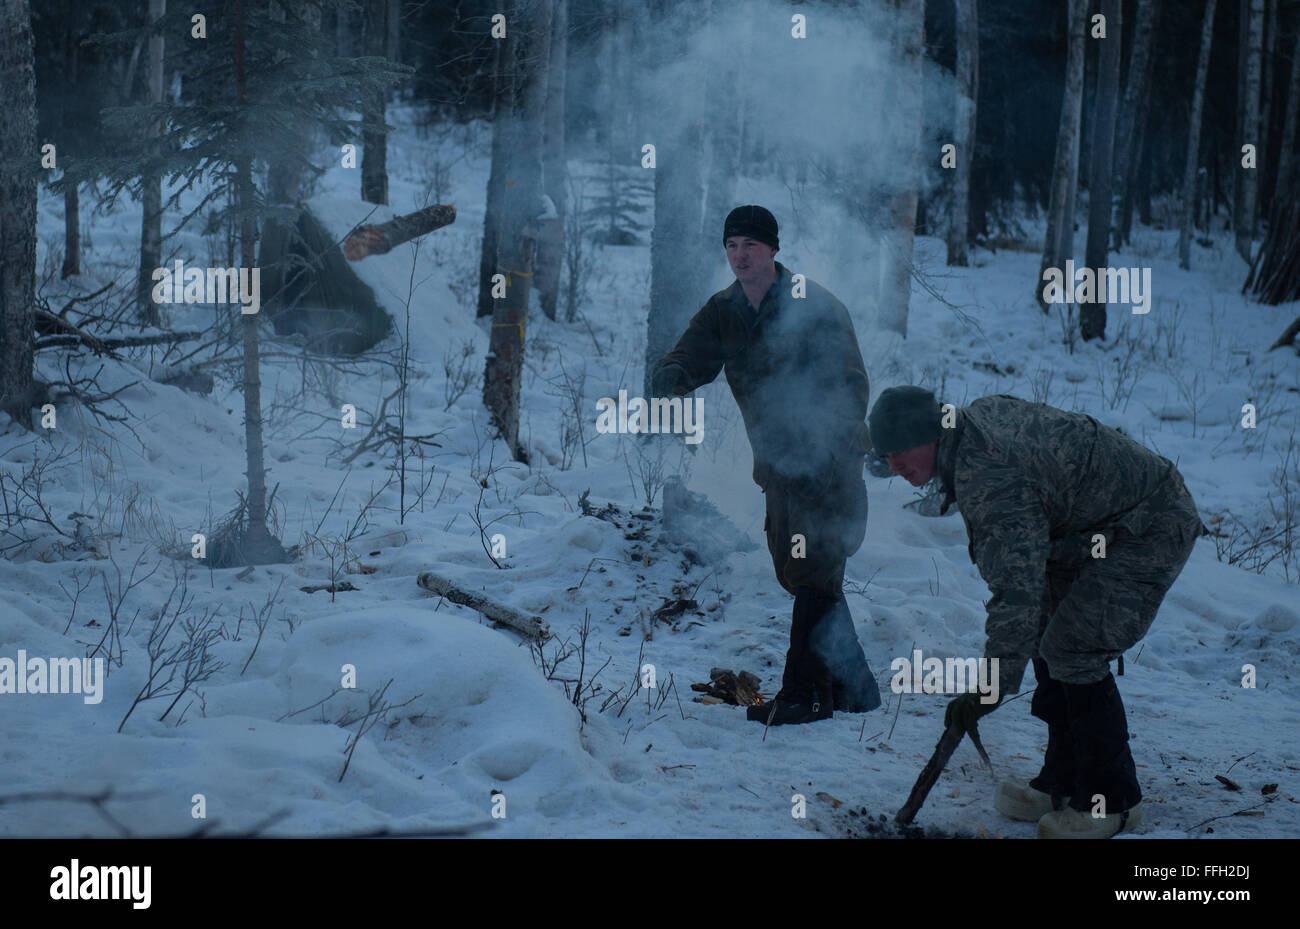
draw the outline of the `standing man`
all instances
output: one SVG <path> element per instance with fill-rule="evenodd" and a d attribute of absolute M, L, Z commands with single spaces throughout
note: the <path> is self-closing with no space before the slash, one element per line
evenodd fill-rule
<path fill-rule="evenodd" d="M 964 408 L 943 411 L 931 392 L 914 386 L 884 390 L 869 418 L 872 441 L 896 472 L 918 488 L 937 476 L 947 509 L 955 500 L 968 530 L 970 555 L 993 594 L 987 605 L 985 657 L 998 659 L 1001 695 L 1016 692 L 1031 658 L 1037 681 L 1030 712 L 1048 724 L 1048 746 L 1040 774 L 1028 783 L 1005 781 L 996 788 L 994 808 L 1013 819 L 1037 822 L 1039 838 L 1106 838 L 1140 823 L 1142 806 L 1124 708 L 1108 661 L 1118 658 L 1145 635 L 1167 590 L 1179 574 L 1203 528 L 1194 502 L 1174 464 L 1090 417 L 1003 395 L 980 398 Z M 966 727 L 994 708 L 970 692 L 951 701 L 944 721 Z"/>
<path fill-rule="evenodd" d="M 748 718 L 774 725 L 810 722 L 832 716 L 832 709 L 862 713 L 880 706 L 879 690 L 860 646 L 842 590 L 845 561 L 860 545 L 866 532 L 867 498 L 862 472 L 869 385 L 852 323 L 844 305 L 820 285 L 791 273 L 773 258 L 780 247 L 775 216 L 759 205 L 736 207 L 725 220 L 722 241 L 736 282 L 712 296 L 693 318 L 674 348 L 654 365 L 651 382 L 654 396 L 680 396 L 714 380 L 722 368 L 743 417 L 753 453 L 753 479 L 765 493 L 767 541 L 779 583 L 794 596 L 790 641 L 781 688 L 772 704 L 749 707 Z"/>

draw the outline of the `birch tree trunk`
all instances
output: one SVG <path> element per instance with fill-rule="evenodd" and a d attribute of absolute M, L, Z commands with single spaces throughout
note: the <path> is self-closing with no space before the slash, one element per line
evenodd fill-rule
<path fill-rule="evenodd" d="M 721 232 L 726 216 L 734 206 L 735 181 L 740 172 L 740 103 L 731 95 L 716 94 L 711 96 L 705 125 L 701 127 L 703 196 L 702 205 L 693 234 L 698 251 L 697 266 L 699 287 L 706 289 L 715 258 L 722 245 Z M 740 87 L 738 60 L 714 58 L 707 60 L 704 77 L 705 87 Z M 706 27 L 717 40 L 727 39 L 736 43 L 743 59 L 749 35 L 747 30 L 733 36 L 724 36 L 719 22 L 719 8 L 727 5 L 716 0 L 709 0 Z"/>
<path fill-rule="evenodd" d="M 137 287 L 137 305 L 139 317 L 144 325 L 155 326 L 160 324 L 159 307 L 152 301 L 153 271 L 162 264 L 161 246 L 162 196 L 160 175 L 148 174 L 142 180 L 142 215 L 140 260 Z M 164 36 L 160 33 L 150 35 L 148 45 L 148 100 L 151 106 L 158 107 L 162 104 L 165 47 Z M 149 0 L 148 16 L 150 24 L 157 23 L 166 12 L 166 0 Z M 155 140 L 161 137 L 163 127 L 160 120 L 152 120 L 148 130 Z"/>
<path fill-rule="evenodd" d="M 1050 268 L 1064 269 L 1065 260 L 1072 256 L 1075 187 L 1078 165 L 1088 6 L 1085 0 L 1069 0 L 1067 19 L 1068 46 L 1065 87 L 1059 123 L 1049 201 L 1043 260 L 1035 287 L 1035 297 L 1044 314 L 1050 311 L 1044 297 L 1043 272 Z"/>
<path fill-rule="evenodd" d="M 37 176 L 35 165 L 39 156 L 35 99 L 34 46 L 30 11 L 27 0 L 0 0 L 0 97 L 4 102 L 6 127 L 0 134 L 0 410 L 30 430 L 35 388 L 33 373 L 34 350 Z"/>
<path fill-rule="evenodd" d="M 1099 69 L 1090 161 L 1089 218 L 1085 261 L 1097 274 L 1107 263 L 1112 207 L 1112 174 L 1115 122 L 1118 105 L 1122 38 L 1122 0 L 1102 0 L 1100 8 L 1106 20 L 1106 35 L 1099 49 Z M 1095 302 L 1080 305 L 1080 335 L 1084 340 L 1105 338 L 1106 307 L 1100 287 Z"/>
<path fill-rule="evenodd" d="M 1239 178 L 1240 201 L 1236 206 L 1235 242 L 1237 252 L 1245 261 L 1250 262 L 1255 228 L 1255 213 L 1258 184 L 1258 167 L 1247 168 L 1242 165 L 1244 158 L 1241 147 L 1249 144 L 1255 146 L 1257 151 L 1262 147 L 1259 135 L 1259 106 L 1261 75 L 1262 35 L 1264 16 L 1264 0 L 1242 0 L 1243 27 L 1247 35 L 1244 68 L 1244 99 L 1239 108 L 1242 118 L 1239 146 L 1234 155 L 1236 172 Z"/>
<path fill-rule="evenodd" d="M 1116 249 L 1129 240 L 1134 199 L 1133 194 L 1144 152 L 1143 139 L 1148 110 L 1153 59 L 1151 51 L 1160 9 L 1160 0 L 1140 0 L 1138 8 L 1123 104 L 1115 141 L 1115 177 L 1118 187 L 1119 214 L 1114 225 L 1116 230 L 1115 243 Z"/>
<path fill-rule="evenodd" d="M 948 265 L 965 267 L 968 263 L 967 245 L 969 220 L 970 175 L 976 129 L 979 74 L 979 53 L 977 0 L 954 0 L 956 15 L 956 70 L 957 86 L 955 131 L 956 159 L 952 205 L 948 227 Z"/>
<path fill-rule="evenodd" d="M 691 318 L 707 299 L 702 270 L 705 264 L 694 232 L 701 227 L 703 206 L 700 192 L 704 184 L 704 166 L 700 157 L 704 128 L 699 120 L 684 120 L 674 113 L 675 102 L 656 97 L 647 102 L 647 116 L 651 124 L 665 126 L 664 138 L 656 141 L 656 165 L 654 169 L 654 222 L 650 235 L 651 279 L 642 396 L 652 397 L 651 376 L 655 362 L 671 350 Z M 666 59 L 678 60 L 686 51 L 686 38 L 657 19 L 652 41 Z M 722 227 L 719 222 L 716 241 L 720 251 Z M 692 77 L 702 83 L 703 73 Z"/>
<path fill-rule="evenodd" d="M 567 60 L 568 0 L 555 0 L 545 110 L 543 149 L 543 188 L 556 208 L 557 218 L 549 221 L 538 243 L 538 274 L 536 280 L 539 288 L 542 308 L 548 318 L 555 320 L 564 243 L 567 173 L 565 127 L 566 114 L 565 106 Z"/>
<path fill-rule="evenodd" d="M 1200 46 L 1189 120 L 1189 134 L 1183 180 L 1183 195 L 1179 242 L 1179 266 L 1185 270 L 1190 269 L 1190 247 L 1196 198 L 1199 162 L 1199 146 L 1205 89 L 1212 43 L 1214 19 L 1217 0 L 1206 0 L 1202 23 Z"/>
<path fill-rule="evenodd" d="M 484 401 L 502 438 L 507 442 L 516 461 L 528 462 L 528 452 L 519 439 L 520 385 L 525 344 L 525 322 L 528 311 L 537 229 L 535 222 L 543 193 L 541 155 L 551 28 L 553 12 L 552 0 L 540 0 L 532 7 L 532 17 L 517 24 L 514 31 L 524 32 L 526 43 L 518 81 L 523 91 L 515 94 L 516 104 L 512 112 L 510 138 L 511 159 L 503 197 L 503 221 L 498 248 L 498 273 L 506 277 L 506 295 L 494 304 L 489 351 L 485 365 Z"/>
<path fill-rule="evenodd" d="M 885 231 L 882 237 L 877 325 L 906 337 L 917 208 L 922 117 L 922 72 L 924 45 L 924 0 L 891 0 L 897 25 L 898 79 L 895 83 L 899 125 L 904 128 L 899 151 L 900 185 L 889 198 Z"/>
<path fill-rule="evenodd" d="M 511 30 L 514 25 L 508 25 L 506 37 L 495 40 L 493 85 L 492 138 L 489 177 L 487 186 L 479 269 L 479 284 L 476 318 L 492 316 L 494 304 L 491 279 L 496 270 L 502 215 L 504 184 L 510 155 L 509 134 L 512 124 L 515 63 L 513 59 L 515 44 Z"/>

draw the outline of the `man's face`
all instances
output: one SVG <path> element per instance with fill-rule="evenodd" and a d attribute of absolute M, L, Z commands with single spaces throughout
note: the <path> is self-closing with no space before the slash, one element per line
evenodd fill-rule
<path fill-rule="evenodd" d="M 732 236 L 725 240 L 725 249 L 731 269 L 741 284 L 760 283 L 775 275 L 774 258 L 777 250 L 766 244 L 745 236 Z"/>
<path fill-rule="evenodd" d="M 902 451 L 889 453 L 885 457 L 892 470 L 901 476 L 914 486 L 919 487 L 927 483 L 934 475 L 937 441 Z"/>

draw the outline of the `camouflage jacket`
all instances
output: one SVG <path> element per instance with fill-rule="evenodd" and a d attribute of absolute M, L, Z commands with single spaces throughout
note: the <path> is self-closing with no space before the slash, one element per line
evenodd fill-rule
<path fill-rule="evenodd" d="M 794 297 L 791 272 L 777 261 L 778 277 L 755 313 L 738 281 L 712 296 L 694 316 L 673 349 L 656 363 L 655 370 L 674 364 L 686 372 L 690 391 L 713 381 L 722 369 L 743 417 L 753 451 L 755 482 L 765 489 L 773 477 L 810 477 L 823 484 L 837 466 L 861 473 L 862 457 L 868 448 L 865 423 L 870 387 L 852 321 L 844 305 L 822 286 L 806 279 L 804 297 Z"/>
<path fill-rule="evenodd" d="M 993 594 L 987 605 L 985 655 L 999 658 L 1002 693 L 1018 690 L 1025 666 L 1036 650 L 1047 571 L 1077 570 L 1091 555 L 1094 534 L 1101 533 L 1109 544 L 1117 530 L 1140 535 L 1184 488 L 1174 464 L 1093 418 L 1004 395 L 980 398 L 957 412 L 954 428 L 945 429 L 939 441 L 936 462 L 946 510 L 955 499 L 968 531 L 970 556 Z"/>

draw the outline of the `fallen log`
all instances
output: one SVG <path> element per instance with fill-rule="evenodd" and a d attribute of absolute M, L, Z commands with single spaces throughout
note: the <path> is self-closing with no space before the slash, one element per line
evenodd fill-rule
<path fill-rule="evenodd" d="M 550 637 L 549 627 L 540 617 L 527 615 L 495 600 L 483 593 L 466 590 L 447 578 L 432 572 L 422 572 L 417 579 L 418 585 L 455 603 L 472 608 L 490 619 L 509 627 L 530 638 L 543 641 Z"/>
<path fill-rule="evenodd" d="M 175 343 L 194 340 L 200 337 L 201 333 L 192 331 L 163 333 L 145 336 L 104 337 L 94 335 L 78 327 L 66 319 L 47 310 L 37 309 L 35 315 L 35 330 L 39 337 L 35 340 L 34 349 L 38 351 L 50 348 L 83 346 L 101 355 L 105 355 L 120 360 L 114 350 L 121 348 Z"/>
<path fill-rule="evenodd" d="M 454 222 L 456 217 L 456 208 L 450 204 L 436 204 L 413 213 L 395 217 L 386 223 L 362 225 L 345 239 L 342 250 L 349 261 L 356 261 L 373 254 L 384 254 L 401 244 Z"/>

